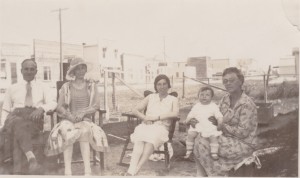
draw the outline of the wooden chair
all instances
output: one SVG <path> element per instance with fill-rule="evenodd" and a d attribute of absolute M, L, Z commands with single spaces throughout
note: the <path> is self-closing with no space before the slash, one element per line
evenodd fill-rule
<path fill-rule="evenodd" d="M 94 150 L 92 150 L 92 155 L 93 159 L 91 161 L 95 166 L 98 161 L 100 166 L 101 175 L 103 175 L 104 171 L 104 152 L 99 152 L 99 159 L 97 156 L 97 152 Z M 92 122 L 93 122 L 97 125 L 101 127 L 103 126 L 103 116 L 106 112 L 106 110 L 98 109 L 96 113 L 92 116 Z M 56 83 L 57 89 L 57 99 L 59 95 L 58 94 L 60 89 L 65 82 L 66 84 L 66 81 L 59 81 Z M 58 157 L 57 162 L 59 164 L 64 164 L 62 157 L 62 155 L 61 153 Z M 78 160 L 76 161 L 72 161 L 72 165 L 74 163 L 83 163 L 83 160 Z M 95 117 L 98 113 L 98 117 L 99 119 L 97 124 L 96 120 L 96 117 Z M 57 123 L 58 122 L 62 119 L 58 117 L 57 119 Z M 51 123 L 53 123 L 52 121 Z M 53 129 L 53 126 L 52 127 Z"/>
<path fill-rule="evenodd" d="M 136 116 L 129 112 L 130 113 L 122 113 L 122 116 L 126 116 L 127 118 L 127 135 L 123 149 L 121 155 L 118 165 L 123 166 L 129 166 L 129 163 L 123 163 L 123 160 L 125 155 L 127 151 L 131 151 L 134 149 L 128 147 L 130 143 L 130 136 L 133 132 L 136 126 L 140 124 L 141 122 L 141 120 L 136 117 Z M 156 150 L 153 152 L 159 154 L 164 154 L 165 158 L 165 166 L 168 171 L 170 168 L 170 153 L 168 149 L 168 143 L 172 143 L 172 139 L 174 134 L 176 123 L 176 122 L 180 120 L 180 118 L 173 118 L 171 124 L 169 128 L 169 136 L 168 134 L 169 139 L 168 141 L 164 143 L 164 151 Z M 145 91 L 144 94 L 145 97 L 153 92 L 148 91 Z M 171 93 L 169 94 L 172 95 L 176 97 L 178 96 L 176 92 Z"/>

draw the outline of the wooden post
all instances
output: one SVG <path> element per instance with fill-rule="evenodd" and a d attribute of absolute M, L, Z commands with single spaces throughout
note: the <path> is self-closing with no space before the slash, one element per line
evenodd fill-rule
<path fill-rule="evenodd" d="M 107 70 L 104 70 L 104 106 L 106 111 L 105 115 L 105 119 L 108 120 L 109 120 L 109 112 L 108 99 L 108 95 L 107 86 L 108 86 L 107 82 L 108 78 L 108 74 Z"/>
<path fill-rule="evenodd" d="M 209 85 L 210 83 L 210 78 L 207 78 L 208 82 Z"/>
<path fill-rule="evenodd" d="M 183 72 L 183 85 L 182 89 L 183 87 L 182 92 L 182 98 L 185 98 L 185 76 Z"/>
<path fill-rule="evenodd" d="M 266 96 L 265 103 L 269 102 L 268 101 L 268 92 L 269 78 L 271 69 L 271 65 L 269 65 L 267 76 L 266 80 L 266 84 L 265 91 L 266 89 L 265 94 Z"/>
<path fill-rule="evenodd" d="M 298 83 L 299 81 L 299 48 L 294 48 L 292 54 L 295 58 L 295 69 L 296 79 Z"/>
<path fill-rule="evenodd" d="M 264 103 L 267 103 L 267 94 L 266 81 L 266 76 L 264 73 L 263 77 L 264 85 Z"/>
<path fill-rule="evenodd" d="M 147 90 L 147 79 L 148 75 L 147 77 L 147 72 L 146 70 L 145 81 L 145 88 L 146 86 L 145 90 Z"/>
<path fill-rule="evenodd" d="M 115 72 L 112 72 L 112 91 L 113 89 L 112 94 L 112 99 L 113 109 L 116 110 L 116 93 L 115 78 Z"/>

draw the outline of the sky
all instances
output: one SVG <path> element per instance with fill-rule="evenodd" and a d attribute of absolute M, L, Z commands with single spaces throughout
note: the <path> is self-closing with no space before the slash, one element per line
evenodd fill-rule
<path fill-rule="evenodd" d="M 85 44 L 101 44 L 113 46 L 121 52 L 136 54 L 148 57 L 162 57 L 165 51 L 168 60 L 184 61 L 189 57 L 208 56 L 214 59 L 225 59 L 254 58 L 261 66 L 276 65 L 280 57 L 291 56 L 293 47 L 300 47 L 300 30 L 293 26 L 287 17 L 284 4 L 284 0 L 168 0 L 0 0 L 0 42 L 33 44 L 33 39 L 59 41 L 59 27 L 58 12 L 52 11 L 62 8 L 68 8 L 62 12 L 62 39 L 64 43 Z"/>

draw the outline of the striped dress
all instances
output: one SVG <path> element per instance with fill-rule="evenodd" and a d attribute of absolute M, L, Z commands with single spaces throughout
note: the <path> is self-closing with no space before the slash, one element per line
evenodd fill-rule
<path fill-rule="evenodd" d="M 83 87 L 82 89 L 78 89 L 76 88 L 72 85 L 70 85 L 71 96 L 70 111 L 73 114 L 81 111 L 89 106 L 89 95 L 87 89 L 87 87 Z M 91 137 L 88 127 L 89 127 L 90 123 L 84 122 L 87 121 L 91 122 L 91 116 L 85 116 L 84 121 L 79 122 L 75 123 L 75 129 L 79 129 L 81 132 L 81 134 L 79 138 L 78 137 L 78 141 L 88 141 L 89 137 Z"/>

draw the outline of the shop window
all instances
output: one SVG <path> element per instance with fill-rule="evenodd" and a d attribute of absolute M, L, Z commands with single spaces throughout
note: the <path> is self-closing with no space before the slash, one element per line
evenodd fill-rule
<path fill-rule="evenodd" d="M 11 80 L 12 84 L 16 83 L 17 81 L 17 67 L 16 63 L 10 63 L 11 69 Z"/>
<path fill-rule="evenodd" d="M 51 70 L 50 66 L 44 66 L 44 70 L 42 71 L 44 71 L 44 75 L 42 76 L 44 76 L 44 80 L 47 81 L 51 80 Z"/>
<path fill-rule="evenodd" d="M 6 67 L 6 63 L 1 63 L 0 72 L 0 79 L 7 79 Z"/>

